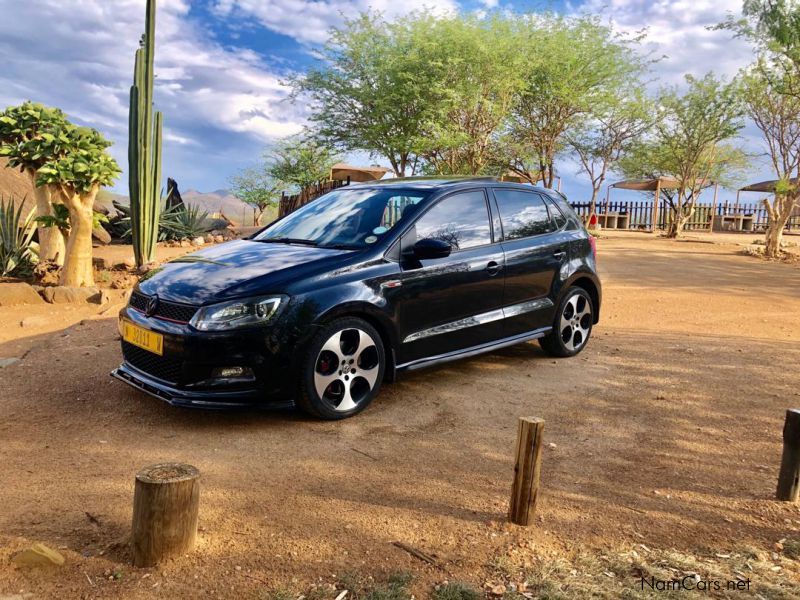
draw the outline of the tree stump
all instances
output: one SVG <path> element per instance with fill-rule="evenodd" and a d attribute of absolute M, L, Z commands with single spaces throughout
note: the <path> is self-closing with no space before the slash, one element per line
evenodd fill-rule
<path fill-rule="evenodd" d="M 136 474 L 132 530 L 133 561 L 135 567 L 151 567 L 165 559 L 186 553 L 194 547 L 196 541 L 199 501 L 199 471 L 191 465 L 176 463 L 164 463 L 146 467 Z"/>
<path fill-rule="evenodd" d="M 539 485 L 541 448 L 543 436 L 544 420 L 539 418 L 531 417 L 519 417 L 514 476 L 508 518 L 514 524 L 528 526 L 533 518 L 538 497 Z"/>
<path fill-rule="evenodd" d="M 800 409 L 788 409 L 786 413 L 783 435 L 783 448 L 782 459 L 776 493 L 776 499 L 784 501 L 797 502 L 800 492 Z"/>

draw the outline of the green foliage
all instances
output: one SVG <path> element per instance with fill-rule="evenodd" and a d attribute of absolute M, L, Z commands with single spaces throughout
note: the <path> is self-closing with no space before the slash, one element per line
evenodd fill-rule
<path fill-rule="evenodd" d="M 159 207 L 161 171 L 162 113 L 153 111 L 153 97 L 156 5 L 155 0 L 147 0 L 145 30 L 135 56 L 134 80 L 130 92 L 128 161 L 129 165 L 129 189 L 133 246 L 136 264 L 140 266 L 154 260 L 159 229 Z"/>
<path fill-rule="evenodd" d="M 257 220 L 259 220 L 264 211 L 271 206 L 276 206 L 280 198 L 284 185 L 266 172 L 266 166 L 260 166 L 242 170 L 230 178 L 231 193 L 245 203 L 255 208 L 257 212 Z"/>
<path fill-rule="evenodd" d="M 106 139 L 96 130 L 67 123 L 51 133 L 44 133 L 38 141 L 43 153 L 51 157 L 37 171 L 36 185 L 51 184 L 67 195 L 83 195 L 96 191 L 100 187 L 110 185 L 116 180 L 121 171 L 115 160 L 106 151 L 112 143 Z M 56 149 L 66 147 L 64 154 L 57 154 Z"/>
<path fill-rule="evenodd" d="M 22 212 L 24 202 L 20 202 L 17 208 L 11 198 L 7 200 L 0 196 L 0 275 L 4 276 L 29 274 L 33 265 L 37 260 L 36 253 L 32 240 L 35 231 L 33 210 L 23 219 Z"/>
<path fill-rule="evenodd" d="M 697 193 L 704 185 L 704 179 L 725 183 L 746 164 L 746 154 L 734 147 L 724 143 L 737 135 L 743 124 L 744 107 L 737 86 L 717 79 L 712 74 L 708 74 L 700 80 L 687 75 L 688 89 L 682 95 L 673 89 L 663 92 L 659 99 L 664 115 L 653 127 L 649 136 L 634 146 L 620 164 L 625 175 L 632 178 L 641 177 L 670 176 L 679 182 L 679 195 Z"/>
<path fill-rule="evenodd" d="M 64 113 L 59 109 L 47 107 L 39 103 L 25 102 L 21 105 L 7 107 L 0 115 L 0 155 L 8 158 L 10 167 L 25 169 L 35 171 L 52 159 L 67 153 L 70 147 L 70 138 L 66 129 L 69 124 Z"/>
<path fill-rule="evenodd" d="M 207 224 L 208 212 L 201 212 L 199 206 L 186 205 L 184 208 L 179 205 L 170 209 L 166 209 L 161 213 L 160 224 L 159 239 L 168 240 L 178 240 L 186 238 L 194 238 L 208 232 L 209 228 Z"/>
<path fill-rule="evenodd" d="M 434 591 L 432 596 L 434 600 L 481 600 L 482 594 L 467 584 L 459 582 L 447 582 Z"/>
<path fill-rule="evenodd" d="M 332 149 L 310 139 L 299 136 L 293 136 L 280 141 L 272 151 L 268 153 L 266 175 L 289 186 L 295 187 L 300 190 L 322 180 L 327 180 L 330 175 L 330 169 L 339 160 Z"/>

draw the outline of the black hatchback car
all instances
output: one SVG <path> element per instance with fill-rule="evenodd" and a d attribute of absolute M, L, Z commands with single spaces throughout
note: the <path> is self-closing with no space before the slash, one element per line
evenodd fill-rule
<path fill-rule="evenodd" d="M 400 179 L 342 187 L 319 198 L 247 238 L 211 247 L 168 262 L 142 279 L 119 318 L 124 363 L 111 374 L 137 388 L 176 405 L 213 408 L 293 404 L 318 417 L 337 420 L 360 412 L 374 399 L 382 383 L 392 381 L 400 373 L 536 339 L 548 354 L 561 357 L 573 356 L 585 348 L 600 311 L 601 289 L 595 268 L 595 243 L 561 194 L 551 190 L 483 178 L 455 179 Z"/>

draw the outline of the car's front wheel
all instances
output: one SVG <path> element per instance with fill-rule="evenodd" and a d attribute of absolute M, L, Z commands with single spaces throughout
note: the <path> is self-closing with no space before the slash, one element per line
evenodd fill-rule
<path fill-rule="evenodd" d="M 559 357 L 569 357 L 578 354 L 586 345 L 591 334 L 593 322 L 593 306 L 591 297 L 583 288 L 573 287 L 566 292 L 556 312 L 551 332 L 539 340 L 541 346 L 549 355 Z"/>
<path fill-rule="evenodd" d="M 385 365 L 385 353 L 379 333 L 368 323 L 355 317 L 346 317 L 330 322 L 311 341 L 301 367 L 301 381 L 297 404 L 309 414 L 320 418 L 334 420 L 352 416 L 365 409 L 378 393 L 383 378 Z"/>

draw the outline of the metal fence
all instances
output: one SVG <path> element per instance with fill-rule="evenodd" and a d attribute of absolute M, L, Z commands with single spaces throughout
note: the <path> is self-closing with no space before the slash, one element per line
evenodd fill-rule
<path fill-rule="evenodd" d="M 722 202 L 715 205 L 708 203 L 699 203 L 695 205 L 695 211 L 691 219 L 685 225 L 685 230 L 708 231 L 713 227 L 713 231 L 763 232 L 766 228 L 769 220 L 767 210 L 761 202 L 745 203 L 736 203 Z M 615 229 L 653 230 L 653 200 L 623 201 L 597 203 L 597 214 L 600 225 Z M 659 204 L 656 220 L 656 229 L 666 230 L 673 219 L 669 203 L 663 199 Z M 570 204 L 583 221 L 588 220 L 591 206 L 589 202 L 575 202 Z M 787 230 L 800 230 L 800 214 L 793 215 L 787 224 Z"/>

